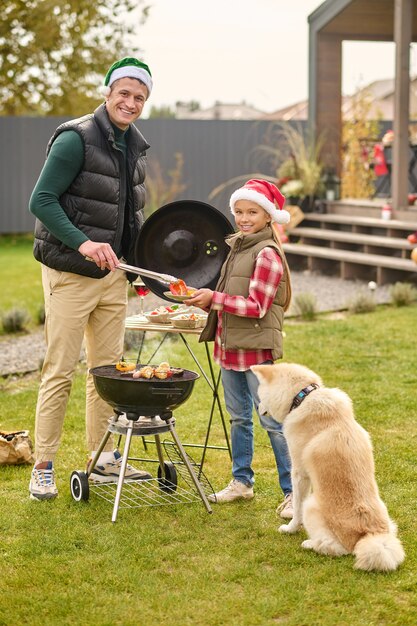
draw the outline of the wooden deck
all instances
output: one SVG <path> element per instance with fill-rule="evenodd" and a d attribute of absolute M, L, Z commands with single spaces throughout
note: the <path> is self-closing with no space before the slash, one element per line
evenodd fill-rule
<path fill-rule="evenodd" d="M 333 213 L 333 204 L 329 204 L 327 213 L 307 213 L 300 225 L 289 232 L 289 242 L 284 247 L 290 267 L 297 270 L 307 269 L 325 274 L 338 275 L 344 279 L 374 280 L 378 285 L 396 282 L 417 282 L 417 265 L 410 258 L 413 247 L 407 240 L 407 235 L 417 230 L 417 211 L 413 210 L 408 217 L 415 219 L 399 219 L 385 220 L 375 216 L 380 214 L 380 207 L 370 215 L 356 214 L 353 206 L 349 212 L 345 203 L 346 213 Z"/>

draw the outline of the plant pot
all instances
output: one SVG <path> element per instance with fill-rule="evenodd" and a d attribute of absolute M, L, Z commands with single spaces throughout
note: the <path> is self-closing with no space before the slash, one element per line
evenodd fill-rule
<path fill-rule="evenodd" d="M 299 205 L 301 209 L 304 213 L 313 212 L 315 208 L 315 205 L 317 198 L 316 196 L 305 196 L 301 201 L 300 205 Z"/>
<path fill-rule="evenodd" d="M 295 205 L 300 206 L 300 197 L 298 196 L 288 196 L 288 204 L 291 205 Z"/>

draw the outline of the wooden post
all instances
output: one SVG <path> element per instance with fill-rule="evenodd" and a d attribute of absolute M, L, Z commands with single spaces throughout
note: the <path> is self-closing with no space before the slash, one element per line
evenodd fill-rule
<path fill-rule="evenodd" d="M 342 40 L 340 36 L 325 35 L 320 32 L 317 39 L 316 60 L 316 105 L 314 109 L 314 127 L 317 137 L 323 134 L 324 144 L 323 142 L 322 159 L 325 166 L 336 168 L 336 174 L 340 175 L 341 167 L 341 157 L 342 115 L 341 111 L 342 101 L 341 93 L 342 79 Z"/>
<path fill-rule="evenodd" d="M 408 170 L 410 153 L 408 132 L 409 120 L 410 64 L 410 53 L 412 18 L 412 0 L 395 0 L 394 11 L 395 68 L 394 124 L 393 125 L 394 137 L 392 157 L 392 198 L 394 211 L 408 206 Z"/>

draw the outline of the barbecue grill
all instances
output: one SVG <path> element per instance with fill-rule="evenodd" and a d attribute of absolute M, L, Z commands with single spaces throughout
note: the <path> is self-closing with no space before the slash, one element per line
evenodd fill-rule
<path fill-rule="evenodd" d="M 86 472 L 77 470 L 72 473 L 70 483 L 72 497 L 77 501 L 85 501 L 89 499 L 90 490 L 95 490 L 98 495 L 108 500 L 109 489 L 115 494 L 113 507 L 112 522 L 116 520 L 122 496 L 122 490 L 128 490 L 129 507 L 147 504 L 165 504 L 177 502 L 186 502 L 201 499 L 207 511 L 212 512 L 203 487 L 202 480 L 212 493 L 211 486 L 196 464 L 186 453 L 176 431 L 173 410 L 177 408 L 190 397 L 195 381 L 200 375 L 190 370 L 183 370 L 164 380 L 133 378 L 131 374 L 118 371 L 114 365 L 106 365 L 90 369 L 98 395 L 113 407 L 114 415 L 111 419 L 99 447 Z M 137 481 L 124 481 L 125 472 L 133 436 L 154 436 L 159 463 L 157 478 Z M 112 432 L 126 438 L 122 458 L 120 475 L 117 482 L 96 485 L 88 480 Z M 187 484 L 193 488 L 193 493 L 179 487 L 177 481 L 178 475 L 177 468 Z M 169 448 L 162 444 L 160 437 L 162 433 L 170 433 L 173 440 Z M 168 452 L 169 461 L 164 460 L 164 450 Z M 177 457 L 176 464 L 173 456 Z"/>

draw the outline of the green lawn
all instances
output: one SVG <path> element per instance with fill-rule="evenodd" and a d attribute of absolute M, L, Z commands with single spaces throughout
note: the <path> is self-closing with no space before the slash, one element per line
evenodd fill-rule
<path fill-rule="evenodd" d="M 9 310 L 16 307 L 26 309 L 31 317 L 29 328 L 34 328 L 37 323 L 39 310 L 43 304 L 42 284 L 40 264 L 35 259 L 32 254 L 33 240 L 33 234 L 25 236 L 0 236 L 0 315 Z M 4 333 L 0 322 L 0 334 Z"/>
<path fill-rule="evenodd" d="M 73 469 L 83 469 L 87 455 L 84 440 L 84 371 L 82 363 L 75 379 L 56 467 L 59 496 L 54 502 L 35 503 L 28 499 L 29 466 L 0 468 L 2 498 L 0 512 L 0 626 L 52 626 L 59 625 L 146 626 L 165 624 L 176 626 L 357 626 L 403 626 L 416 624 L 417 545 L 415 536 L 416 480 L 416 419 L 417 352 L 412 335 L 417 312 L 417 305 L 403 308 L 379 307 L 375 312 L 336 320 L 322 318 L 310 323 L 286 322 L 285 359 L 305 364 L 318 372 L 328 386 L 339 386 L 352 396 L 358 421 L 370 432 L 373 441 L 377 476 L 381 494 L 397 524 L 407 559 L 398 571 L 387 575 L 354 571 L 352 557 L 328 558 L 300 549 L 304 534 L 289 536 L 278 534 L 275 508 L 281 500 L 271 451 L 266 434 L 256 425 L 255 475 L 255 500 L 214 507 L 211 516 L 200 503 L 120 510 L 116 524 L 111 523 L 112 504 L 92 495 L 88 503 L 75 503 L 70 495 L 69 478 Z M 39 374 L 21 378 L 1 379 L 1 430 L 28 428 L 33 435 Z M 176 411 L 177 432 L 184 443 L 202 443 L 207 429 L 211 392 L 203 379 L 199 379 L 189 400 Z M 215 489 L 222 488 L 230 479 L 230 463 L 226 451 L 209 450 L 204 471 Z M 158 358 L 193 369 L 194 365 L 180 340 L 164 343 Z M 155 447 L 150 445 L 146 453 L 139 438 L 134 438 L 132 452 L 150 459 L 142 466 L 156 473 Z M 210 443 L 225 445 L 220 420 L 215 413 Z M 204 361 L 204 348 L 190 338 L 197 355 Z M 150 355 L 157 338 L 147 339 L 146 354 Z M 199 449 L 186 448 L 199 461 Z M 22 267 L 20 279 L 31 274 Z"/>

